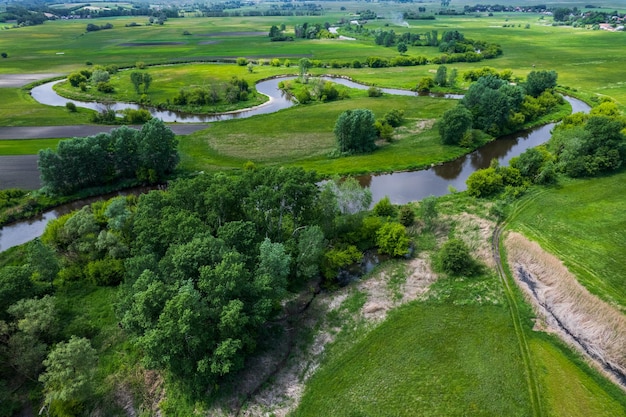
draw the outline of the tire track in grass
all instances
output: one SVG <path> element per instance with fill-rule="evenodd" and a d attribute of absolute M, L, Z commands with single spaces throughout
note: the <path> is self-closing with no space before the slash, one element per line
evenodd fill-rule
<path fill-rule="evenodd" d="M 517 303 L 507 275 L 502 265 L 501 259 L 500 242 L 501 235 L 505 224 L 503 223 L 496 226 L 492 238 L 492 253 L 496 266 L 497 272 L 503 285 L 515 331 L 518 339 L 520 350 L 524 364 L 531 403 L 533 413 L 533 417 L 544 417 L 539 393 L 540 389 L 535 374 L 532 363 L 530 350 L 524 330 L 518 305 Z"/>

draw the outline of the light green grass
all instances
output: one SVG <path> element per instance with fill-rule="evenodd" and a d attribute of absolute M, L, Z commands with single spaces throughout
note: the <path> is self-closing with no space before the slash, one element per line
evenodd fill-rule
<path fill-rule="evenodd" d="M 55 149 L 60 141 L 64 139 L 58 138 L 60 139 L 31 139 L 9 140 L 0 140 L 0 155 L 31 155 L 38 154 L 39 150 L 48 148 Z"/>
<path fill-rule="evenodd" d="M 308 384 L 300 406 L 291 416 L 417 416 L 528 416 L 531 412 L 515 335 L 510 323 L 508 311 L 505 307 L 434 305 L 413 303 L 392 314 L 382 325 L 341 355 L 332 355 Z"/>
<path fill-rule="evenodd" d="M 418 133 L 417 125 L 425 119 L 436 118 L 456 103 L 451 100 L 417 97 L 384 96 L 376 99 L 365 97 L 359 91 L 354 98 L 328 103 L 298 106 L 272 114 L 214 124 L 208 129 L 181 138 L 179 148 L 182 154 L 182 168 L 193 170 L 203 170 L 221 168 L 241 168 L 246 161 L 252 161 L 259 165 L 270 165 L 281 164 L 302 166 L 328 174 L 336 172 L 349 173 L 396 170 L 423 167 L 437 161 L 451 159 L 466 152 L 461 148 L 441 145 L 435 132 L 430 129 Z M 338 115 L 347 109 L 367 108 L 373 111 L 376 117 L 381 117 L 392 109 L 404 109 L 406 122 L 403 137 L 392 144 L 384 144 L 372 154 L 331 159 L 327 157 L 336 146 L 333 131 Z"/>
<path fill-rule="evenodd" d="M 90 115 L 94 113 L 90 110 L 79 108 L 77 112 L 73 113 L 68 111 L 65 107 L 58 107 L 46 106 L 38 103 L 25 91 L 21 89 L 11 88 L 0 88 L 0 126 L 35 126 L 64 125 L 85 124 L 89 122 Z"/>
<path fill-rule="evenodd" d="M 626 194 L 624 190 L 625 172 L 606 177 L 583 180 L 564 180 L 562 186 L 546 190 L 523 199 L 521 203 L 522 208 L 518 210 L 510 222 L 511 228 L 521 232 L 540 243 L 543 248 L 559 257 L 585 287 L 595 294 L 626 311 L 626 257 L 622 255 L 626 243 L 624 209 L 626 205 Z"/>
<path fill-rule="evenodd" d="M 534 337 L 529 344 L 534 357 L 543 397 L 547 416 L 554 417 L 566 416 L 571 417 L 621 417 L 626 416 L 626 398 L 622 391 L 606 382 L 579 360 L 577 363 L 571 359 L 572 353 L 567 354 L 560 348 L 543 338 Z"/>

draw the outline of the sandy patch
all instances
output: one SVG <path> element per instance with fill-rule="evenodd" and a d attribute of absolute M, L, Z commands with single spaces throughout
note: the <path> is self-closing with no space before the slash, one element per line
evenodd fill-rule
<path fill-rule="evenodd" d="M 538 314 L 541 321 L 540 327 L 555 333 L 590 358 L 608 376 L 626 389 L 626 317 L 617 309 L 592 294 L 580 284 L 558 258 L 546 252 L 535 242 L 530 241 L 518 233 L 510 233 L 505 240 L 508 256 L 508 261 L 518 285 L 524 292 Z"/>

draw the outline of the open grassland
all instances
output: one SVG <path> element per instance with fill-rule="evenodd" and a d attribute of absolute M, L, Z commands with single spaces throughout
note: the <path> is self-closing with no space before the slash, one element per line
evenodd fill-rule
<path fill-rule="evenodd" d="M 351 348 L 339 355 L 330 354 L 328 360 L 313 378 L 308 386 L 300 406 L 293 416 L 416 416 L 453 416 L 472 415 L 495 416 L 527 416 L 532 414 L 515 335 L 511 325 L 508 310 L 504 307 L 433 305 L 415 303 L 402 308 L 389 316 L 388 320 Z"/>
<path fill-rule="evenodd" d="M 46 148 L 56 149 L 58 142 L 63 139 L 30 139 L 26 140 L 20 139 L 22 140 L 0 140 L 0 155 L 35 155 L 42 149 L 48 149 Z"/>
<path fill-rule="evenodd" d="M 55 107 L 42 105 L 38 103 L 29 95 L 27 91 L 17 88 L 0 88 L 0 125 L 5 126 L 33 126 L 86 124 L 88 122 L 93 111 L 79 108 L 75 113 L 70 112 L 64 107 Z"/>
<path fill-rule="evenodd" d="M 537 241 L 545 249 L 559 257 L 589 291 L 603 299 L 619 307 L 622 311 L 626 310 L 626 258 L 623 252 L 626 243 L 624 209 L 626 202 L 626 195 L 623 191 L 626 171 L 606 177 L 586 180 L 566 181 L 560 187 L 552 188 L 541 193 L 533 194 L 523 200 L 519 209 L 511 220 L 511 227 Z"/>
<path fill-rule="evenodd" d="M 455 104 L 453 100 L 419 97 L 384 96 L 380 98 L 367 98 L 361 92 L 352 90 L 355 97 L 330 103 L 298 106 L 272 114 L 214 124 L 209 129 L 181 138 L 179 148 L 182 154 L 182 169 L 201 170 L 220 168 L 241 168 L 246 161 L 252 161 L 259 165 L 290 164 L 312 168 L 326 174 L 337 172 L 358 173 L 369 171 L 388 171 L 423 167 L 435 162 L 453 158 L 467 152 L 461 148 L 441 145 L 437 133 L 430 128 L 433 119 Z M 367 155 L 337 158 L 328 158 L 329 153 L 336 147 L 333 130 L 336 119 L 341 112 L 357 108 L 369 108 L 377 117 L 381 117 L 393 108 L 405 110 L 406 127 L 399 130 L 398 140 L 391 144 L 385 144 L 377 151 Z"/>
<path fill-rule="evenodd" d="M 143 24 L 144 17 L 128 17 L 91 19 L 96 24 L 113 23 L 114 29 L 85 33 L 86 20 L 47 22 L 43 25 L 7 30 L 0 39 L 0 50 L 7 51 L 9 58 L 3 60 L 0 73 L 40 72 L 44 68 L 49 71 L 69 72 L 85 65 L 87 61 L 97 64 L 113 64 L 123 67 L 133 66 L 138 60 L 149 64 L 179 61 L 248 57 L 255 60 L 276 57 L 295 61 L 304 56 L 330 63 L 334 60 L 341 62 L 363 61 L 369 56 L 393 57 L 399 55 L 395 47 L 387 48 L 376 46 L 372 37 L 354 41 L 332 40 L 297 40 L 293 42 L 270 42 L 267 33 L 271 25 L 287 24 L 287 32 L 293 31 L 293 24 L 335 22 L 342 18 L 351 19 L 350 12 L 360 7 L 357 3 L 341 12 L 339 4 L 331 3 L 323 16 L 198 18 L 169 19 L 164 25 L 125 27 L 132 22 Z M 555 69 L 559 74 L 559 83 L 572 88 L 612 97 L 626 105 L 626 90 L 621 71 L 626 62 L 622 49 L 626 43 L 626 34 L 569 27 L 552 27 L 550 16 L 522 13 L 497 13 L 492 16 L 440 16 L 430 21 L 409 21 L 408 29 L 392 19 L 392 13 L 412 9 L 408 7 L 395 10 L 379 8 L 380 15 L 388 18 L 367 22 L 365 28 L 421 33 L 437 30 L 440 37 L 446 30 L 461 30 L 467 37 L 501 44 L 505 54 L 497 59 L 475 63 L 448 64 L 462 71 L 487 65 L 500 69 L 512 68 L 516 76 L 524 77 L 532 69 Z M 420 78 L 431 73 L 435 65 L 417 67 L 386 69 L 375 71 L 358 71 L 368 78 L 381 79 L 388 85 L 397 83 L 404 87 L 415 85 Z M 435 47 L 410 47 L 407 54 L 431 58 L 440 54 Z"/>
<path fill-rule="evenodd" d="M 578 357 L 567 348 L 558 343 L 543 336 L 535 336 L 530 341 L 530 347 L 534 360 L 544 403 L 544 407 L 547 416 L 576 416 L 583 417 L 587 416 L 608 417 L 626 416 L 626 398 L 621 390 L 601 377 Z"/>

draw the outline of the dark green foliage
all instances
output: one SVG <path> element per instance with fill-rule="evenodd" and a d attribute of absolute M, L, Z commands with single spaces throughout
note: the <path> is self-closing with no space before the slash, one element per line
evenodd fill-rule
<path fill-rule="evenodd" d="M 66 109 L 71 112 L 75 112 L 77 111 L 77 107 L 76 107 L 75 103 L 71 102 L 67 102 L 66 105 Z"/>
<path fill-rule="evenodd" d="M 368 88 L 368 96 L 371 97 L 379 97 L 383 95 L 383 93 L 381 89 L 376 87 L 372 87 L 374 86 Z"/>
<path fill-rule="evenodd" d="M 493 159 L 492 164 L 489 168 L 478 170 L 471 174 L 466 181 L 468 194 L 474 197 L 488 197 L 502 192 L 505 188 L 509 188 L 513 192 L 514 196 L 520 193 L 523 187 L 523 178 L 518 169 L 513 167 L 502 167 L 498 166 L 497 161 Z"/>
<path fill-rule="evenodd" d="M 476 264 L 470 252 L 469 248 L 465 242 L 459 239 L 453 238 L 445 242 L 437 255 L 436 264 L 439 269 L 447 274 L 456 275 L 463 275 L 470 276 L 474 274 L 476 268 Z"/>
<path fill-rule="evenodd" d="M 383 116 L 382 120 L 387 123 L 391 126 L 393 127 L 397 127 L 401 125 L 404 119 L 404 111 L 400 109 L 392 109 Z"/>
<path fill-rule="evenodd" d="M 399 42 L 397 46 L 397 49 L 399 53 L 403 54 L 407 52 L 408 48 L 405 42 Z"/>
<path fill-rule="evenodd" d="M 338 150 L 342 153 L 364 153 L 373 151 L 376 147 L 375 142 L 376 138 L 375 119 L 373 113 L 367 109 L 357 109 L 355 110 L 348 110 L 342 113 L 338 118 L 335 125 L 334 131 L 338 146 Z"/>
<path fill-rule="evenodd" d="M 79 72 L 73 72 L 75 73 L 71 73 L 68 77 L 68 80 L 73 87 L 77 87 L 82 83 L 86 82 L 88 78 L 83 74 Z"/>
<path fill-rule="evenodd" d="M 1 54 L 0 52 L 0 56 L 3 58 L 8 58 L 8 54 L 6 52 L 2 52 Z"/>
<path fill-rule="evenodd" d="M 161 120 L 153 119 L 144 125 L 140 132 L 123 127 L 108 134 L 104 134 L 83 138 L 61 141 L 56 152 L 50 149 L 40 151 L 38 163 L 44 185 L 49 190 L 54 193 L 67 194 L 81 188 L 108 183 L 121 178 L 129 178 L 137 173 L 139 179 L 150 182 L 156 182 L 162 180 L 173 171 L 178 161 L 178 154 L 176 149 L 177 141 L 170 129 Z"/>
<path fill-rule="evenodd" d="M 123 111 L 124 117 L 124 122 L 131 124 L 143 124 L 152 119 L 152 115 L 148 110 L 144 109 L 132 109 L 128 108 Z"/>
<path fill-rule="evenodd" d="M 522 89 L 517 86 L 510 85 L 506 82 L 494 76 L 480 77 L 476 82 L 471 85 L 461 103 L 470 110 L 473 116 L 473 123 L 474 127 L 481 129 L 488 133 L 496 135 L 502 134 L 509 122 L 509 117 L 520 109 L 524 96 Z"/>
<path fill-rule="evenodd" d="M 548 70 L 543 70 L 539 71 L 532 71 L 528 74 L 526 82 L 524 85 L 527 93 L 528 94 L 534 97 L 538 97 L 542 93 L 547 90 L 556 87 L 558 75 L 554 70 L 546 71 Z"/>
<path fill-rule="evenodd" d="M 437 70 L 436 75 L 434 80 L 435 84 L 441 87 L 445 87 L 447 84 L 448 79 L 447 75 L 447 67 L 443 65 L 440 65 Z"/>
<path fill-rule="evenodd" d="M 438 128 L 442 139 L 442 143 L 450 145 L 457 145 L 462 142 L 462 141 L 472 127 L 473 119 L 472 113 L 463 105 L 459 104 L 444 113 L 441 120 L 438 124 Z"/>
<path fill-rule="evenodd" d="M 406 228 L 401 223 L 391 222 L 382 225 L 376 234 L 376 244 L 378 247 L 380 253 L 387 254 L 398 257 L 400 256 L 404 256 L 408 253 L 410 240 L 406 232 Z"/>
<path fill-rule="evenodd" d="M 388 196 L 386 196 L 380 200 L 375 205 L 373 210 L 376 215 L 382 217 L 389 217 L 394 216 L 395 212 L 395 208 L 391 202 Z"/>
<path fill-rule="evenodd" d="M 35 295 L 35 289 L 30 279 L 31 273 L 29 268 L 21 266 L 6 266 L 0 269 L 0 320 L 9 318 L 6 310 L 9 306 L 19 300 L 31 297 Z"/>
<path fill-rule="evenodd" d="M 412 206 L 410 204 L 406 204 L 406 205 L 401 206 L 399 213 L 399 222 L 406 227 L 409 227 L 413 225 L 415 220 L 415 213 Z"/>

